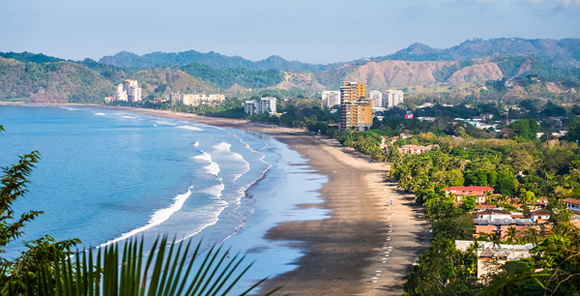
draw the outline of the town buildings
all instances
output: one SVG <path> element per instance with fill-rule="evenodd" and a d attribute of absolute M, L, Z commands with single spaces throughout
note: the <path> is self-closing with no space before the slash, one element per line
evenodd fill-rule
<path fill-rule="evenodd" d="M 383 98 L 383 106 L 386 108 L 392 108 L 396 107 L 404 101 L 404 94 L 402 91 L 394 90 L 387 90 Z"/>
<path fill-rule="evenodd" d="M 322 94 L 322 100 L 325 106 L 329 108 L 339 107 L 341 103 L 340 91 L 323 91 Z"/>
<path fill-rule="evenodd" d="M 255 114 L 262 113 L 276 114 L 276 101 L 277 101 L 276 97 L 266 97 L 258 100 L 250 100 L 244 102 L 244 112 L 250 116 Z"/>
<path fill-rule="evenodd" d="M 368 130 L 372 125 L 372 100 L 365 97 L 365 89 L 366 87 L 364 83 L 350 82 L 343 82 L 340 92 L 341 94 L 341 125 L 340 127 L 341 131 L 347 129 Z"/>
<path fill-rule="evenodd" d="M 173 104 L 181 104 L 195 106 L 204 105 L 224 103 L 225 99 L 225 95 L 219 94 L 208 94 L 210 95 L 202 94 L 184 94 L 179 92 L 177 93 L 170 93 L 170 102 Z"/>
<path fill-rule="evenodd" d="M 515 245 L 500 244 L 495 246 L 493 242 L 483 242 L 477 242 L 479 247 L 474 251 L 478 254 L 477 277 L 480 281 L 485 281 L 488 275 L 494 274 L 502 270 L 499 268 L 507 262 L 507 261 L 518 260 L 531 257 L 531 250 L 534 246 L 533 244 Z M 474 242 L 473 241 L 455 240 L 456 248 L 462 251 L 467 251 Z"/>
<path fill-rule="evenodd" d="M 569 198 L 565 198 L 563 201 L 566 206 L 570 211 L 574 211 L 575 214 L 580 214 L 580 201 L 579 199 Z"/>
<path fill-rule="evenodd" d="M 383 108 L 383 96 L 382 92 L 375 90 L 371 90 L 373 91 L 370 91 L 368 96 L 372 101 L 372 107 L 377 108 Z"/>
<path fill-rule="evenodd" d="M 494 192 L 494 187 L 484 186 L 453 186 L 451 187 L 443 188 L 444 192 L 445 190 L 448 196 L 452 194 L 457 197 L 457 201 L 461 201 L 462 198 L 466 196 L 475 196 L 478 203 L 482 203 L 486 202 L 487 198 L 487 192 Z"/>
<path fill-rule="evenodd" d="M 425 146 L 411 145 L 404 145 L 399 148 L 398 152 L 404 155 L 411 154 L 420 154 L 428 152 L 432 150 L 434 148 L 439 146 L 435 145 L 431 145 L 433 144 Z"/>

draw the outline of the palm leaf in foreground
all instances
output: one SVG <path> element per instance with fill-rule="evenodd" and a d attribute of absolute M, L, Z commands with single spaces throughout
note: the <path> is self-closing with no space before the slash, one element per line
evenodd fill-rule
<path fill-rule="evenodd" d="M 97 250 L 96 257 L 92 249 L 82 253 L 77 253 L 74 261 L 70 258 L 65 258 L 56 263 L 52 267 L 46 266 L 42 267 L 33 287 L 27 287 L 34 295 L 47 296 L 65 296 L 84 295 L 89 296 L 112 295 L 135 296 L 167 296 L 184 295 L 191 296 L 212 295 L 225 295 L 233 289 L 252 264 L 240 271 L 240 267 L 245 256 L 240 257 L 236 255 L 230 260 L 226 260 L 228 251 L 222 253 L 221 248 L 216 249 L 211 247 L 200 266 L 194 269 L 194 263 L 199 253 L 201 243 L 198 243 L 190 259 L 188 260 L 191 241 L 177 243 L 173 241 L 168 244 L 167 236 L 156 240 L 152 247 L 145 264 L 143 264 L 143 239 L 126 241 L 123 247 L 119 248 L 118 244 L 110 245 Z M 240 295 L 245 295 L 267 279 L 263 279 Z"/>

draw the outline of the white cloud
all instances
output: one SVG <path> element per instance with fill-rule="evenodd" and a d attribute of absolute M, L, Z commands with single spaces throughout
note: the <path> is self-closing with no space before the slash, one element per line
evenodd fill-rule
<path fill-rule="evenodd" d="M 565 8 L 563 9 L 572 8 L 580 8 L 580 0 L 526 0 L 527 3 L 538 4 L 542 5 L 547 8 L 552 9 L 560 9 Z"/>

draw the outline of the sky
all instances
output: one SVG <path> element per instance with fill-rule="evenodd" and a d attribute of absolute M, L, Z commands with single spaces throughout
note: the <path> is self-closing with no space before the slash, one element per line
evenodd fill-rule
<path fill-rule="evenodd" d="M 90 58 L 97 60 L 104 56 L 126 51 L 142 54 L 156 51 L 177 52 L 193 49 L 202 52 L 212 51 L 231 56 L 237 55 L 254 61 L 264 59 L 271 55 L 278 55 L 286 59 L 312 63 L 344 62 L 366 57 L 382 56 L 393 53 L 416 42 L 420 42 L 436 48 L 447 48 L 473 38 L 488 39 L 506 37 L 517 37 L 529 39 L 546 38 L 580 38 L 580 0 L 360 0 L 356 1 L 332 0 L 212 0 L 208 1 L 190 0 L 109 0 L 89 1 L 67 0 L 0 0 L 0 52 L 19 52 L 26 51 L 75 60 Z"/>

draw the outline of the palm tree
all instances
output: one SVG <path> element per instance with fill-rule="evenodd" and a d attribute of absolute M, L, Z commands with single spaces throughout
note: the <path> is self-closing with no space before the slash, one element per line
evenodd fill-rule
<path fill-rule="evenodd" d="M 39 266 L 39 272 L 31 275 L 25 272 L 23 289 L 26 295 L 52 296 L 57 295 L 67 296 L 82 295 L 96 296 L 101 295 L 141 296 L 168 295 L 226 295 L 236 285 L 252 264 L 240 270 L 240 266 L 245 256 L 236 255 L 229 259 L 229 250 L 222 252 L 221 248 L 210 248 L 199 267 L 193 268 L 199 253 L 201 243 L 198 243 L 190 260 L 187 259 L 190 254 L 191 241 L 176 243 L 168 243 L 167 236 L 155 241 L 145 262 L 145 255 L 143 251 L 143 239 L 126 241 L 121 249 L 116 243 L 97 250 L 96 255 L 92 249 L 76 253 L 74 260 L 69 256 L 65 256 L 50 264 Z M 9 280 L 6 288 L 8 295 L 14 295 L 21 287 Z M 256 283 L 240 295 L 246 295 L 267 279 L 262 279 Z M 11 276 L 5 272 L 0 274 L 3 278 Z M 265 295 L 271 295 L 277 289 Z"/>
<path fill-rule="evenodd" d="M 508 228 L 508 232 L 507 234 L 506 241 L 510 244 L 518 243 L 519 242 L 517 230 L 515 227 L 512 226 Z"/>

